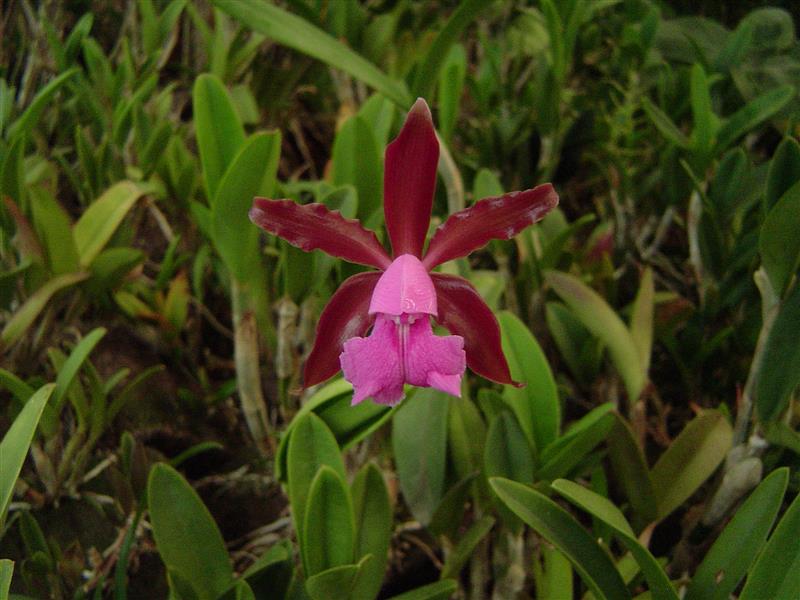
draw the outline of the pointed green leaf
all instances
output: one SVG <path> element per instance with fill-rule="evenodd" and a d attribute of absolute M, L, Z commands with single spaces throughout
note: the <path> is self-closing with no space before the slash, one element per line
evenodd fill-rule
<path fill-rule="evenodd" d="M 768 211 L 772 208 L 779 199 L 793 186 L 800 181 L 800 143 L 792 137 L 785 137 L 776 150 L 770 162 L 767 178 L 765 196 L 765 205 Z"/>
<path fill-rule="evenodd" d="M 630 320 L 630 328 L 631 336 L 637 348 L 643 371 L 647 373 L 649 369 L 653 336 L 654 299 L 655 295 L 652 269 L 647 267 L 642 274 L 639 290 L 633 304 L 633 308 Z"/>
<path fill-rule="evenodd" d="M 450 553 L 442 569 L 440 576 L 443 580 L 449 577 L 457 577 L 464 566 L 471 557 L 474 551 L 477 546 L 491 530 L 495 522 L 494 516 L 485 515 L 474 523 L 458 541 L 456 545 Z"/>
<path fill-rule="evenodd" d="M 390 600 L 447 600 L 451 598 L 452 594 L 456 592 L 458 585 L 456 581 L 452 579 L 447 579 L 423 586 L 410 591 L 390 598 Z"/>
<path fill-rule="evenodd" d="M 310 577 L 332 568 L 350 564 L 353 560 L 355 537 L 355 527 L 352 502 L 348 489 L 343 477 L 328 465 L 322 465 L 311 483 L 305 513 L 301 546 L 305 574 Z"/>
<path fill-rule="evenodd" d="M 800 181 L 797 182 L 776 202 L 767 215 L 762 226 L 759 238 L 759 251 L 761 255 L 762 264 L 768 275 L 776 294 L 780 297 L 792 278 L 800 266 L 800 212 Z"/>
<path fill-rule="evenodd" d="M 503 502 L 526 523 L 567 556 L 586 584 L 598 598 L 613 600 L 631 598 L 626 586 L 608 555 L 589 534 L 568 512 L 539 492 L 525 485 L 502 478 L 490 478 L 490 484 Z"/>
<path fill-rule="evenodd" d="M 383 186 L 383 166 L 382 153 L 373 131 L 363 116 L 355 115 L 346 121 L 336 134 L 332 154 L 332 173 L 333 183 L 337 185 L 353 185 L 358 193 L 358 217 L 361 222 L 370 226 L 376 216 L 381 218 Z"/>
<path fill-rule="evenodd" d="M 393 514 L 388 491 L 381 471 L 372 463 L 368 463 L 358 473 L 352 485 L 352 494 L 356 527 L 355 550 L 354 557 L 358 559 L 371 554 L 372 560 L 364 566 L 358 580 L 356 598 L 372 598 L 377 596 L 383 581 L 388 559 L 388 551 L 392 533 Z"/>
<path fill-rule="evenodd" d="M 654 521 L 658 518 L 658 508 L 649 469 L 642 450 L 626 420 L 617 413 L 613 413 L 615 418 L 615 424 L 608 438 L 608 450 L 610 462 L 616 478 L 634 510 L 640 519 L 641 525 Z"/>
<path fill-rule="evenodd" d="M 792 100 L 795 94 L 794 88 L 788 84 L 766 92 L 749 102 L 726 120 L 718 132 L 717 143 L 718 150 L 725 150 L 740 137 L 776 114 L 788 103 Z"/>

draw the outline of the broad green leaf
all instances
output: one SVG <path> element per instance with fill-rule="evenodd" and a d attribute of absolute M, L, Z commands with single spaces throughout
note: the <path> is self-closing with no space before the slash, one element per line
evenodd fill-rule
<path fill-rule="evenodd" d="M 553 482 L 552 487 L 571 502 L 590 513 L 612 528 L 620 538 L 623 544 L 631 553 L 640 567 L 648 583 L 653 600 L 677 600 L 678 596 L 661 566 L 647 549 L 640 544 L 630 525 L 620 510 L 608 499 L 582 486 L 570 481 L 560 479 Z"/>
<path fill-rule="evenodd" d="M 765 598 L 790 599 L 800 587 L 800 530 L 800 495 L 797 495 L 771 535 L 763 551 L 758 557 L 751 570 L 740 596 L 740 600 L 760 600 Z M 735 539 L 734 544 L 740 545 L 739 541 Z"/>
<path fill-rule="evenodd" d="M 332 180 L 335 185 L 353 185 L 358 193 L 358 219 L 369 226 L 373 224 L 373 218 L 382 210 L 383 178 L 383 161 L 376 137 L 368 123 L 363 117 L 356 115 L 346 121 L 336 134 L 332 152 Z"/>
<path fill-rule="evenodd" d="M 646 373 L 643 367 L 637 345 L 624 323 L 602 297 L 574 276 L 555 271 L 548 271 L 545 276 L 547 282 L 588 329 L 606 344 L 610 351 L 612 360 L 624 383 L 631 403 L 637 402 L 646 382 Z"/>
<path fill-rule="evenodd" d="M 310 577 L 334 567 L 350 564 L 353 560 L 355 539 L 355 526 L 352 502 L 348 489 L 343 477 L 328 465 L 321 465 L 310 486 L 304 519 L 303 534 L 301 538 L 301 550 L 305 575 Z"/>
<path fill-rule="evenodd" d="M 73 234 L 81 265 L 85 267 L 91 264 L 96 257 L 106 245 L 135 203 L 143 195 L 144 190 L 136 184 L 130 181 L 121 181 L 109 188 L 87 208 L 76 223 L 73 229 Z"/>
<path fill-rule="evenodd" d="M 273 546 L 266 552 L 240 576 L 247 581 L 257 598 L 268 598 L 272 593 L 278 598 L 285 598 L 292 579 L 295 568 L 292 549 L 292 543 L 288 540 L 284 540 Z"/>
<path fill-rule="evenodd" d="M 392 534 L 393 514 L 388 491 L 381 471 L 372 463 L 368 463 L 357 474 L 351 489 L 356 526 L 355 549 L 354 558 L 359 559 L 369 554 L 373 557 L 363 568 L 358 580 L 356 598 L 375 598 L 380 590 L 387 564 L 389 546 Z"/>
<path fill-rule="evenodd" d="M 446 579 L 450 577 L 457 578 L 460 572 L 464 566 L 471 557 L 476 547 L 491 530 L 495 522 L 494 516 L 485 515 L 474 523 L 459 540 L 448 556 L 443 567 L 440 575 L 441 579 Z"/>
<path fill-rule="evenodd" d="M 420 388 L 409 398 L 402 403 L 392 422 L 392 444 L 400 487 L 405 501 L 415 518 L 425 526 L 429 523 L 443 495 L 446 464 L 446 454 L 449 395 L 431 388 Z"/>
<path fill-rule="evenodd" d="M 211 515 L 193 488 L 174 468 L 160 462 L 152 468 L 148 480 L 148 504 L 153 535 L 159 553 L 165 565 L 191 586 L 199 599 L 215 600 L 233 584 L 233 573 L 229 557 L 222 537 Z"/>
<path fill-rule="evenodd" d="M 389 600 L 448 600 L 458 588 L 457 580 L 450 579 L 443 580 L 417 588 L 413 590 L 390 598 Z"/>
<path fill-rule="evenodd" d="M 287 452 L 287 462 L 288 490 L 296 532 L 299 540 L 304 540 L 304 522 L 311 485 L 320 468 L 326 465 L 332 468 L 344 479 L 345 469 L 339 447 L 332 433 L 322 420 L 313 413 L 308 413 L 298 420 L 290 435 Z"/>
<path fill-rule="evenodd" d="M 34 128 L 40 116 L 44 110 L 50 103 L 56 92 L 74 75 L 79 72 L 79 68 L 72 68 L 56 77 L 40 90 L 27 108 L 18 119 L 11 124 L 8 131 L 8 139 L 13 139 L 19 132 L 27 132 Z"/>
<path fill-rule="evenodd" d="M 484 467 L 487 477 L 501 476 L 516 481 L 527 483 L 533 483 L 534 462 L 529 444 L 515 416 L 506 410 L 491 420 L 484 448 Z"/>
<path fill-rule="evenodd" d="M 560 594 L 565 598 L 574 598 L 573 583 L 573 572 L 572 565 L 567 557 L 557 549 L 549 545 L 541 544 L 538 549 L 542 560 L 534 559 L 533 564 L 533 571 L 536 594 L 536 598 L 558 598 Z M 590 600 L 592 594 L 588 593 L 583 598 Z"/>
<path fill-rule="evenodd" d="M 55 387 L 54 384 L 47 384 L 36 391 L 17 416 L 0 442 L 0 531 L 4 523 L 8 505 L 11 499 L 14 487 L 23 465 L 43 410 Z"/>
<path fill-rule="evenodd" d="M 21 337 L 39 315 L 53 296 L 58 292 L 87 278 L 89 274 L 81 272 L 61 275 L 54 277 L 34 292 L 6 323 L 0 335 L 0 350 L 11 345 Z"/>
<path fill-rule="evenodd" d="M 18 204 L 23 204 L 26 191 L 24 167 L 25 163 L 25 148 L 26 136 L 22 135 L 16 138 L 0 157 L 0 193 L 5 196 L 9 197 Z"/>
<path fill-rule="evenodd" d="M 107 330 L 101 327 L 93 330 L 77 343 L 71 352 L 68 358 L 58 370 L 55 389 L 52 396 L 53 405 L 57 408 L 61 406 L 63 400 L 66 396 L 69 389 L 88 357 L 99 342 L 106 334 Z M 80 417 L 88 417 L 88 414 Z"/>
<path fill-rule="evenodd" d="M 214 0 L 215 5 L 244 25 L 282 44 L 346 72 L 370 86 L 403 108 L 410 107 L 412 99 L 403 83 L 389 77 L 372 63 L 308 21 L 263 0 L 254 0 L 250 2 L 242 2 L 238 0 Z"/>
<path fill-rule="evenodd" d="M 608 555 L 582 526 L 565 510 L 539 492 L 525 485 L 502 478 L 490 478 L 490 484 L 502 501 L 518 516 L 564 554 L 571 562 L 587 585 L 597 597 L 611 600 L 631 598 L 625 584 Z"/>
<path fill-rule="evenodd" d="M 0 559 L 0 600 L 9 600 L 9 592 L 14 569 L 14 562 L 9 559 Z"/>
<path fill-rule="evenodd" d="M 390 132 L 395 115 L 396 109 L 394 103 L 380 94 L 377 93 L 372 95 L 360 108 L 357 114 L 368 123 L 372 131 L 379 150 L 382 150 L 387 145 Z"/>
<path fill-rule="evenodd" d="M 452 135 L 459 113 L 460 105 L 467 69 L 467 56 L 464 47 L 460 44 L 454 44 L 449 50 L 444 63 L 439 74 L 438 95 L 438 127 L 444 139 L 449 140 Z"/>
<path fill-rule="evenodd" d="M 366 556 L 357 564 L 350 564 L 334 567 L 311 576 L 305 581 L 305 589 L 312 600 L 328 600 L 335 598 L 346 600 L 350 598 L 358 599 L 362 597 L 354 593 L 354 588 L 360 580 L 362 569 L 372 561 L 372 556 Z M 368 598 L 373 596 L 362 596 Z"/>
<path fill-rule="evenodd" d="M 769 276 L 772 286 L 779 298 L 800 266 L 800 221 L 800 181 L 798 181 L 776 202 L 767 215 L 762 226 L 759 238 L 759 248 L 763 266 Z"/>
<path fill-rule="evenodd" d="M 798 323 L 800 323 L 800 285 L 796 284 L 778 307 L 778 313 L 769 332 L 760 361 L 757 366 L 756 383 L 756 406 L 759 418 L 765 422 L 777 420 L 785 409 L 794 390 L 800 382 L 800 346 L 797 342 Z"/>
<path fill-rule="evenodd" d="M 778 146 L 770 162 L 767 177 L 765 196 L 765 205 L 768 212 L 787 191 L 800 181 L 800 144 L 796 139 L 786 136 Z"/>
<path fill-rule="evenodd" d="M 355 406 L 351 406 L 352 394 L 352 385 L 344 379 L 339 378 L 323 386 L 304 403 L 284 432 L 280 441 L 276 457 L 275 468 L 277 478 L 285 482 L 287 475 L 286 466 L 288 443 L 292 429 L 303 416 L 312 412 L 322 419 L 334 435 L 339 446 L 344 450 L 357 443 L 386 422 L 397 409 L 371 402 L 363 402 Z"/>
<path fill-rule="evenodd" d="M 457 478 L 461 479 L 480 469 L 482 461 L 482 450 L 485 444 L 486 432 L 486 426 L 475 404 L 468 399 L 464 399 L 451 401 L 448 414 L 448 449 Z"/>
<path fill-rule="evenodd" d="M 615 417 L 615 424 L 608 438 L 607 443 L 610 462 L 616 478 L 634 510 L 642 522 L 652 522 L 658 518 L 658 508 L 649 469 L 641 447 L 635 438 L 629 424 L 618 413 L 613 413 Z"/>
<path fill-rule="evenodd" d="M 789 478 L 789 468 L 781 468 L 772 472 L 752 493 L 736 512 L 734 516 L 714 543 L 695 573 L 686 593 L 686 600 L 728 600 L 759 553 L 766 540 L 780 508 Z M 763 596 L 773 598 L 777 596 Z"/>
<path fill-rule="evenodd" d="M 602 342 L 593 335 L 572 312 L 572 311 L 559 301 L 546 302 L 545 309 L 545 316 L 548 329 L 559 351 L 575 377 L 585 385 L 590 384 L 598 373 L 602 359 L 604 347 Z"/>
<path fill-rule="evenodd" d="M 536 479 L 546 481 L 565 476 L 574 468 L 600 443 L 607 438 L 614 424 L 615 418 L 611 413 L 613 406 L 610 402 L 594 409 L 580 420 L 577 424 L 543 452 L 540 458 L 540 467 L 536 473 Z"/>
<path fill-rule="evenodd" d="M 32 396 L 35 391 L 31 386 L 14 374 L 0 367 L 0 386 L 8 390 L 16 399 L 22 403 L 26 402 Z"/>
<path fill-rule="evenodd" d="M 463 521 L 467 504 L 471 496 L 475 498 L 475 502 L 484 498 L 478 498 L 473 485 L 479 475 L 479 471 L 475 471 L 450 486 L 436 509 L 427 528 L 434 536 L 446 536 L 452 540 L 455 536 Z"/>
<path fill-rule="evenodd" d="M 454 44 L 464 29 L 490 4 L 493 0 L 465 0 L 460 3 L 439 32 L 428 50 L 422 62 L 418 67 L 412 88 L 415 94 L 421 97 L 430 97 L 442 65 L 447 58 L 450 47 Z"/>
<path fill-rule="evenodd" d="M 642 97 L 642 104 L 643 109 L 655 126 L 666 139 L 670 142 L 681 148 L 688 148 L 690 144 L 689 140 L 686 136 L 664 112 L 654 104 L 646 97 Z"/>
<path fill-rule="evenodd" d="M 258 229 L 249 221 L 248 214 L 253 202 L 253 197 L 260 194 L 269 195 L 273 191 L 280 153 L 281 135 L 276 132 L 255 134 L 246 140 L 234 157 L 217 187 L 217 192 L 211 205 L 213 242 L 228 268 L 237 279 L 247 282 L 251 269 L 260 267 L 258 248 Z"/>
<path fill-rule="evenodd" d="M 202 74 L 196 79 L 193 89 L 193 113 L 197 140 L 208 199 L 211 204 L 216 197 L 218 185 L 231 164 L 245 142 L 244 130 L 222 81 L 214 75 Z"/>
<path fill-rule="evenodd" d="M 525 387 L 504 386 L 504 397 L 516 416 L 533 449 L 538 452 L 549 444 L 558 436 L 561 417 L 560 405 L 554 379 L 546 358 L 537 341 L 525 325 L 512 313 L 503 311 L 498 316 L 502 338 L 502 346 L 514 380 L 524 383 Z"/>
<path fill-rule="evenodd" d="M 795 89 L 789 85 L 785 85 L 766 92 L 749 102 L 726 120 L 719 129 L 717 140 L 717 149 L 721 151 L 726 149 L 741 136 L 776 114 L 795 96 Z"/>
<path fill-rule="evenodd" d="M 646 374 L 649 369 L 653 336 L 653 322 L 655 294 L 652 269 L 647 267 L 642 274 L 639 289 L 633 304 L 633 308 L 630 319 L 630 333 L 638 351 L 642 367 Z"/>
<path fill-rule="evenodd" d="M 724 459 L 732 443 L 732 429 L 725 416 L 717 410 L 706 410 L 696 417 L 688 424 L 657 461 L 651 472 L 653 486 L 658 503 L 659 518 L 664 518 L 686 501 L 714 472 Z"/>
<path fill-rule="evenodd" d="M 716 119 L 711 106 L 710 86 L 705 71 L 700 63 L 696 63 L 691 67 L 690 86 L 690 98 L 693 116 L 692 146 L 695 152 L 704 157 L 709 151 L 712 145 L 716 127 Z"/>
<path fill-rule="evenodd" d="M 73 236 L 72 227 L 68 216 L 52 195 L 46 190 L 40 187 L 30 187 L 29 194 L 34 226 L 46 253 L 48 267 L 52 273 L 57 275 L 74 272 L 79 269 L 79 259 Z"/>

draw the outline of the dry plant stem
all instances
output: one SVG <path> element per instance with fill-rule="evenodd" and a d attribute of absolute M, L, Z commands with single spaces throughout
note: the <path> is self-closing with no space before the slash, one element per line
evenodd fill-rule
<path fill-rule="evenodd" d="M 248 297 L 244 285 L 232 278 L 231 287 L 234 333 L 234 354 L 238 389 L 242 410 L 248 428 L 260 452 L 266 455 L 268 448 L 268 420 L 265 401 L 262 393 L 259 362 L 258 339 L 258 330 L 255 315 L 249 304 Z"/>

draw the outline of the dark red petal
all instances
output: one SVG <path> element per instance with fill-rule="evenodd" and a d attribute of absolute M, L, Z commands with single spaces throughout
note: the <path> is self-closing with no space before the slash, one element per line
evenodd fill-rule
<path fill-rule="evenodd" d="M 373 232 L 364 228 L 359 221 L 345 218 L 337 211 L 332 211 L 322 204 L 313 204 L 301 205 L 291 200 L 271 200 L 263 198 L 256 198 L 248 216 L 254 223 L 268 232 L 281 238 L 305 251 L 319 249 L 330 255 L 351 262 L 386 269 L 391 264 L 391 260 Z"/>
<path fill-rule="evenodd" d="M 315 343 L 304 367 L 304 386 L 308 387 L 324 381 L 340 371 L 339 355 L 342 351 L 344 342 L 351 338 L 365 335 L 373 319 L 368 313 L 369 302 L 374 288 L 381 274 L 377 272 L 367 272 L 354 275 L 344 281 L 323 310 L 317 325 Z"/>
<path fill-rule="evenodd" d="M 395 257 L 405 254 L 412 254 L 420 259 L 429 224 L 436 181 L 436 173 L 439 155 L 439 148 L 430 111 L 424 100 L 420 98 L 412 107 L 397 138 L 387 146 L 385 154 L 384 183 L 384 202 L 385 220 Z"/>
<path fill-rule="evenodd" d="M 481 200 L 472 206 L 450 216 L 436 231 L 432 238 L 423 261 L 426 268 L 430 269 L 446 261 L 465 256 L 487 244 L 491 239 L 509 239 L 530 225 L 540 220 L 553 208 L 558 204 L 558 197 L 551 184 L 543 184 L 533 189 L 506 194 Z"/>
<path fill-rule="evenodd" d="M 438 322 L 454 334 L 464 337 L 467 366 L 476 373 L 490 380 L 503 384 L 522 385 L 512 380 L 509 368 L 502 349 L 500 329 L 497 319 L 472 285 L 466 280 L 460 277 L 436 273 L 431 273 L 437 294 L 438 310 Z"/>

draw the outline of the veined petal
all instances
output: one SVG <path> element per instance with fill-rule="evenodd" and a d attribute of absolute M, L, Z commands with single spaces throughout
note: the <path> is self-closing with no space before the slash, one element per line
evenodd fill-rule
<path fill-rule="evenodd" d="M 268 232 L 281 238 L 305 251 L 319 249 L 330 255 L 351 262 L 386 269 L 390 265 L 391 260 L 373 232 L 364 228 L 359 221 L 345 218 L 337 211 L 332 211 L 322 204 L 313 204 L 301 205 L 291 200 L 271 200 L 263 198 L 255 198 L 249 214 L 251 221 Z"/>
<path fill-rule="evenodd" d="M 405 380 L 412 385 L 432 387 L 458 397 L 461 397 L 461 378 L 466 367 L 464 347 L 464 339 L 459 335 L 437 336 L 433 334 L 429 317 L 421 314 L 414 322 L 409 324 L 405 350 L 404 364 Z"/>
<path fill-rule="evenodd" d="M 317 326 L 314 346 L 306 362 L 304 370 L 304 385 L 308 387 L 324 381 L 332 376 L 340 370 L 339 356 L 346 341 L 351 338 L 365 335 L 373 319 L 368 313 L 369 302 L 374 288 L 381 274 L 377 272 L 368 272 L 354 275 L 344 281 L 323 310 Z"/>
<path fill-rule="evenodd" d="M 340 356 L 341 367 L 346 380 L 353 384 L 354 393 L 352 401 L 354 406 L 370 396 L 376 403 L 392 405 L 402 400 L 404 396 L 403 388 L 404 380 L 402 369 L 402 354 L 397 323 L 383 315 L 378 315 L 372 331 L 368 337 L 355 337 L 345 342 L 343 351 Z"/>
<path fill-rule="evenodd" d="M 543 184 L 533 189 L 505 194 L 501 196 L 483 199 L 468 208 L 453 214 L 437 229 L 432 238 L 425 256 L 422 262 L 428 270 L 446 261 L 465 256 L 487 244 L 491 239 L 509 239 L 530 225 L 540 220 L 553 208 L 558 204 L 558 196 L 551 184 Z"/>
<path fill-rule="evenodd" d="M 430 111 L 424 100 L 420 98 L 412 107 L 397 138 L 387 146 L 385 154 L 384 183 L 384 200 L 385 220 L 395 256 L 410 254 L 420 258 L 429 224 L 436 181 L 436 173 L 439 155 L 439 148 Z"/>
<path fill-rule="evenodd" d="M 370 304 L 369 314 L 380 313 L 398 316 L 404 314 L 422 313 L 436 315 L 437 311 L 436 293 L 430 276 L 418 258 L 409 254 L 405 254 L 396 258 L 389 267 L 381 276 L 375 287 Z"/>
<path fill-rule="evenodd" d="M 438 304 L 438 322 L 452 333 L 463 337 L 467 365 L 471 370 L 487 379 L 504 384 L 511 384 L 520 388 L 521 384 L 512 380 L 509 368 L 502 349 L 500 331 L 497 319 L 472 285 L 466 280 L 460 277 L 436 273 L 431 273 L 437 294 Z"/>

